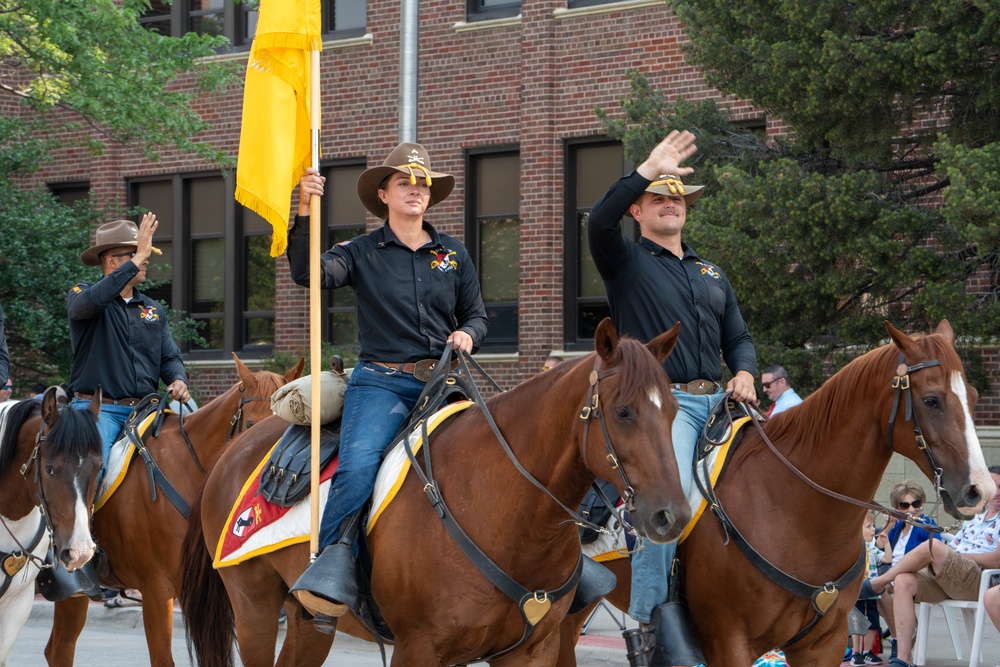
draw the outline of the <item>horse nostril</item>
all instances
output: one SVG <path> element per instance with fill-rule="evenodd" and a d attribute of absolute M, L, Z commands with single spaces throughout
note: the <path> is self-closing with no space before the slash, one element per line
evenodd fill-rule
<path fill-rule="evenodd" d="M 65 548 L 59 551 L 59 558 L 60 562 L 64 565 L 68 565 L 72 562 L 73 558 L 70 548 Z"/>
<path fill-rule="evenodd" d="M 672 528 L 676 524 L 676 519 L 672 512 L 665 510 L 660 510 L 653 515 L 653 529 L 660 535 L 665 535 L 669 534 Z"/>

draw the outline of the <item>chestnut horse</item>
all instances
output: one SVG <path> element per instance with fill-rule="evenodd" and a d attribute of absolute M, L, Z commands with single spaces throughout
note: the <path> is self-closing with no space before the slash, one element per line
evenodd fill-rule
<path fill-rule="evenodd" d="M 29 616 L 35 591 L 35 581 L 53 538 L 57 558 L 67 569 L 74 570 L 89 561 L 96 547 L 90 533 L 90 511 L 96 491 L 96 479 L 101 466 L 101 441 L 96 422 L 102 396 L 98 387 L 87 411 L 73 410 L 57 401 L 57 387 L 46 389 L 42 400 L 21 401 L 1 410 L 2 438 L 0 445 L 0 665 L 5 665 L 15 639 Z"/>
<path fill-rule="evenodd" d="M 116 588 L 138 589 L 142 595 L 143 622 L 151 664 L 157 667 L 174 665 L 171 650 L 174 598 L 180 586 L 181 549 L 188 521 L 159 488 L 153 501 L 147 469 L 137 456 L 115 493 L 93 515 L 93 531 L 108 560 L 111 576 L 102 578 L 102 584 Z M 157 437 L 149 437 L 146 445 L 163 474 L 187 504 L 193 501 L 204 480 L 203 467 L 207 470 L 235 433 L 248 428 L 270 415 L 270 397 L 278 387 L 301 375 L 304 359 L 283 376 L 264 370 L 253 373 L 234 355 L 240 381 L 224 393 L 194 412 L 183 416 L 183 427 L 193 449 L 192 455 L 181 431 L 181 416 L 167 414 Z M 88 602 L 87 598 L 71 598 L 56 603 L 53 627 L 45 652 L 49 665 L 60 666 L 72 665 L 76 641 L 85 624 Z"/>
<path fill-rule="evenodd" d="M 691 513 L 680 487 L 669 431 L 677 408 L 661 365 L 676 341 L 678 326 L 644 346 L 631 338 L 619 338 L 607 319 L 596 329 L 595 353 L 535 377 L 487 401 L 488 409 L 518 461 L 565 506 L 577 507 L 596 476 L 613 481 L 620 491 L 634 488 L 633 521 L 638 532 L 657 542 L 675 539 Z M 373 595 L 395 637 L 392 664 L 410 666 L 459 664 L 514 649 L 491 660 L 491 665 L 552 665 L 559 650 L 558 626 L 571 604 L 572 593 L 553 601 L 539 596 L 539 605 L 548 609 L 522 644 L 527 627 L 520 606 L 500 592 L 454 543 L 430 504 L 419 479 L 409 475 L 370 533 Z M 333 639 L 312 629 L 288 590 L 308 565 L 308 545 L 298 544 L 214 571 L 206 544 L 214 548 L 244 482 L 284 430 L 282 420 L 270 420 L 236 441 L 223 457 L 204 487 L 200 510 L 202 531 L 192 522 L 186 545 L 182 602 L 190 643 L 202 667 L 231 666 L 234 629 L 243 663 L 249 667 L 272 665 L 277 633 L 276 617 L 285 602 L 289 624 L 278 665 L 320 665 Z M 516 470 L 478 406 L 460 413 L 432 439 L 433 470 L 443 498 L 459 525 L 501 570 L 530 591 L 553 591 L 572 578 L 581 554 L 577 527 L 561 507 Z M 340 628 L 364 635 L 351 615 L 340 618 Z"/>
<path fill-rule="evenodd" d="M 961 519 L 962 510 L 982 507 L 995 492 L 971 418 L 977 395 L 968 383 L 953 345 L 954 335 L 946 320 L 941 322 L 933 335 L 907 335 L 887 325 L 892 342 L 851 362 L 796 408 L 779 414 L 764 425 L 764 432 L 780 452 L 808 478 L 825 488 L 861 501 L 873 498 L 894 451 L 913 460 L 930 479 L 935 480 L 934 465 L 940 469 L 941 491 L 947 513 Z M 748 426 L 715 492 L 733 524 L 759 554 L 786 573 L 813 586 L 835 581 L 854 566 L 862 549 L 860 536 L 865 510 L 812 489 L 771 452 L 754 427 Z M 731 534 L 727 545 L 719 521 L 707 510 L 678 550 L 682 560 L 683 586 L 709 667 L 749 667 L 758 656 L 789 641 L 813 621 L 816 613 L 810 601 L 791 593 L 760 572 L 738 548 Z M 805 636 L 783 649 L 790 666 L 837 665 L 843 655 L 847 614 L 857 598 L 861 576 L 842 589 L 830 609 Z M 557 666 L 576 666 L 572 650 L 590 608 L 567 619 L 562 628 L 564 644 Z M 618 589 L 607 597 L 620 609 L 628 608 L 629 560 L 607 563 L 618 574 Z M 930 457 L 918 445 L 918 436 L 926 442 Z M 907 414 L 906 401 L 912 401 L 912 421 Z"/>

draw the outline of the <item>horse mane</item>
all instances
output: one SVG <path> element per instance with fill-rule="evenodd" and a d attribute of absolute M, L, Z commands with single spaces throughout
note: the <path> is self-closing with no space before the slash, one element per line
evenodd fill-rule
<path fill-rule="evenodd" d="M 17 403 L 9 408 L 6 414 L 5 424 L 2 441 L 0 445 L 0 478 L 5 477 L 12 466 L 17 449 L 20 430 L 24 423 L 33 416 L 41 415 L 41 401 L 35 400 L 25 400 Z"/>

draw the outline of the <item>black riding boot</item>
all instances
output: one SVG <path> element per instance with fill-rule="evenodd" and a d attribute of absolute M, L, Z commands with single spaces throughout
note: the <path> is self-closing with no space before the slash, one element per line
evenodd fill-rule
<path fill-rule="evenodd" d="M 325 548 L 318 557 L 297 580 L 290 591 L 311 614 L 321 614 L 335 618 L 341 616 L 350 610 L 358 610 L 359 603 L 356 560 L 353 547 L 353 539 L 356 534 L 360 513 L 345 519 L 339 541 Z"/>
<path fill-rule="evenodd" d="M 652 612 L 650 627 L 651 633 L 655 639 L 649 667 L 693 666 L 704 664 L 705 660 L 692 623 L 686 604 L 679 600 L 659 604 Z"/>

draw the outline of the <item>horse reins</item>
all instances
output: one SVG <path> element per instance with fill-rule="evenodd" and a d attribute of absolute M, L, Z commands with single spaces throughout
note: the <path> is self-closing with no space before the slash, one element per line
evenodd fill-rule
<path fill-rule="evenodd" d="M 836 581 L 817 586 L 805 583 L 786 573 L 762 556 L 738 530 L 725 512 L 711 485 L 703 486 L 699 476 L 695 474 L 695 480 L 721 525 L 727 542 L 730 534 L 739 550 L 769 579 L 791 593 L 810 600 L 816 613 L 810 623 L 779 647 L 783 649 L 799 641 L 811 631 L 836 600 L 840 589 L 852 582 L 863 571 L 867 551 L 863 548 L 856 563 Z M 942 471 L 931 453 L 913 408 L 909 374 L 922 369 L 941 365 L 937 359 L 908 366 L 900 353 L 900 363 L 892 380 L 894 392 L 893 404 L 888 423 L 888 446 L 893 452 L 892 433 L 901 393 L 905 396 L 905 421 L 912 421 L 918 446 L 925 454 L 935 474 L 935 489 L 939 490 Z M 752 406 L 743 404 L 762 440 L 776 457 L 790 470 L 812 489 L 835 499 L 888 515 L 931 532 L 942 532 L 943 528 L 925 524 L 898 510 L 885 507 L 878 503 L 862 501 L 828 489 L 814 482 L 782 454 L 768 437 L 757 419 L 753 418 L 753 412 L 760 413 Z M 727 417 L 732 424 L 732 417 L 729 411 L 728 397 L 731 392 L 727 392 L 725 409 Z M 707 438 L 707 426 L 703 434 Z M 713 445 L 721 444 L 708 440 Z"/>
<path fill-rule="evenodd" d="M 470 561 L 501 591 L 517 604 L 525 621 L 525 629 L 521 639 L 512 646 L 479 660 L 489 661 L 513 651 L 530 637 L 536 624 L 544 617 L 552 603 L 558 601 L 577 585 L 583 569 L 583 553 L 569 579 L 554 590 L 531 590 L 524 587 L 507 574 L 472 541 L 457 522 L 445 503 L 432 472 L 430 454 L 430 442 L 426 418 L 421 418 L 419 424 L 424 444 L 424 470 L 420 466 L 407 438 L 407 430 L 402 431 L 401 438 L 412 469 L 422 482 L 424 491 L 448 533 Z M 609 463 L 621 475 L 625 488 L 623 495 L 630 508 L 634 491 L 621 465 L 606 425 L 600 403 L 599 380 L 621 372 L 619 367 L 600 371 L 600 357 L 597 357 L 590 379 L 588 403 L 581 412 L 580 418 L 584 423 L 582 452 L 585 461 L 589 421 L 595 416 L 601 424 Z M 469 382 L 469 390 L 505 453 L 523 477 L 553 500 L 572 517 L 574 523 L 585 525 L 601 532 L 608 532 L 605 527 L 596 526 L 559 500 L 521 464 L 490 413 L 475 383 Z M 450 369 L 450 345 L 442 356 L 417 403 L 421 417 L 441 404 L 428 399 L 431 389 Z M 459 357 L 460 371 L 470 377 L 467 357 L 481 374 L 493 381 L 468 355 L 463 353 Z"/>

